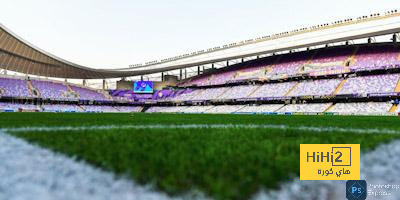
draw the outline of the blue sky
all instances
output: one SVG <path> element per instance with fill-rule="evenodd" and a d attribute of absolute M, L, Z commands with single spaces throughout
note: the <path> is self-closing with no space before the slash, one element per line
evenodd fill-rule
<path fill-rule="evenodd" d="M 134 64 L 168 57 L 261 36 L 327 22 L 400 8 L 396 0 L 338 0 L 332 1 L 300 0 L 282 0 L 278 1 L 256 0 L 239 1 L 235 0 L 204 0 L 200 1 L 168 0 L 76 0 L 0 0 L 0 22 L 20 36 L 39 47 L 60 57 L 76 63 L 95 68 L 119 68 Z"/>

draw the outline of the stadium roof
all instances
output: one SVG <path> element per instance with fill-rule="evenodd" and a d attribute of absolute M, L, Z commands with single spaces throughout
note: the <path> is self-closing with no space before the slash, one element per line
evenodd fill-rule
<path fill-rule="evenodd" d="M 342 21 L 305 28 L 264 37 L 253 40 L 249 40 L 220 47 L 211 48 L 207 50 L 155 62 L 151 62 L 130 68 L 110 69 L 96 69 L 76 64 L 63 59 L 49 53 L 31 44 L 18 36 L 4 26 L 0 24 L 0 68 L 17 72 L 48 77 L 84 79 L 100 79 L 124 77 L 149 74 L 201 65 L 253 56 L 278 52 L 307 47 L 371 37 L 395 33 L 400 32 L 400 13 L 394 12 L 383 15 L 376 14 L 359 18 L 357 20 L 349 19 Z"/>

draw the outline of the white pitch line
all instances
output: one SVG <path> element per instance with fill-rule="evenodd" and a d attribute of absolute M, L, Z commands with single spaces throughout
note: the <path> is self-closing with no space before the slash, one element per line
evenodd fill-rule
<path fill-rule="evenodd" d="M 125 178 L 117 178 L 111 173 L 105 172 L 95 168 L 85 163 L 77 161 L 67 157 L 30 144 L 23 140 L 0 132 L 0 199 L 17 200 L 28 200 L 32 199 L 51 200 L 55 199 L 66 200 L 107 200 L 111 199 L 126 200 L 139 200 L 146 199 L 155 200 L 172 199 L 161 192 L 152 191 L 150 187 L 140 186 Z"/>
<path fill-rule="evenodd" d="M 174 125 L 158 124 L 150 124 L 148 125 L 110 125 L 88 126 L 69 126 L 47 127 L 32 127 L 10 128 L 6 128 L 0 129 L 0 131 L 7 132 L 49 132 L 72 131 L 79 131 L 102 130 L 127 129 L 230 129 L 234 128 L 239 129 L 274 129 L 286 131 L 287 130 L 298 131 L 321 132 L 333 132 L 348 133 L 371 134 L 400 134 L 400 130 L 390 129 L 366 128 L 355 128 L 333 127 L 304 126 L 293 126 L 274 124 L 178 124 Z"/>

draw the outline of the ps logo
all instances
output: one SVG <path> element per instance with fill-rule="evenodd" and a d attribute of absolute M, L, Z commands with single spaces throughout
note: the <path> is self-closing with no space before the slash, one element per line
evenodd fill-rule
<path fill-rule="evenodd" d="M 351 193 L 354 194 L 361 194 L 362 192 L 362 188 L 361 187 L 357 187 L 353 186 L 352 188 L 351 186 L 351 191 L 352 189 Z"/>
<path fill-rule="evenodd" d="M 350 180 L 346 182 L 346 198 L 349 200 L 365 200 L 367 196 L 367 192 L 366 191 L 367 187 L 366 182 L 365 180 Z"/>

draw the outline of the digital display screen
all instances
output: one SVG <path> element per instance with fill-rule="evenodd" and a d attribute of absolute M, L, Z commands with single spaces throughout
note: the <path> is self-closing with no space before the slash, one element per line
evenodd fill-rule
<path fill-rule="evenodd" d="M 153 82 L 151 81 L 135 81 L 134 84 L 134 93 L 153 93 Z"/>

